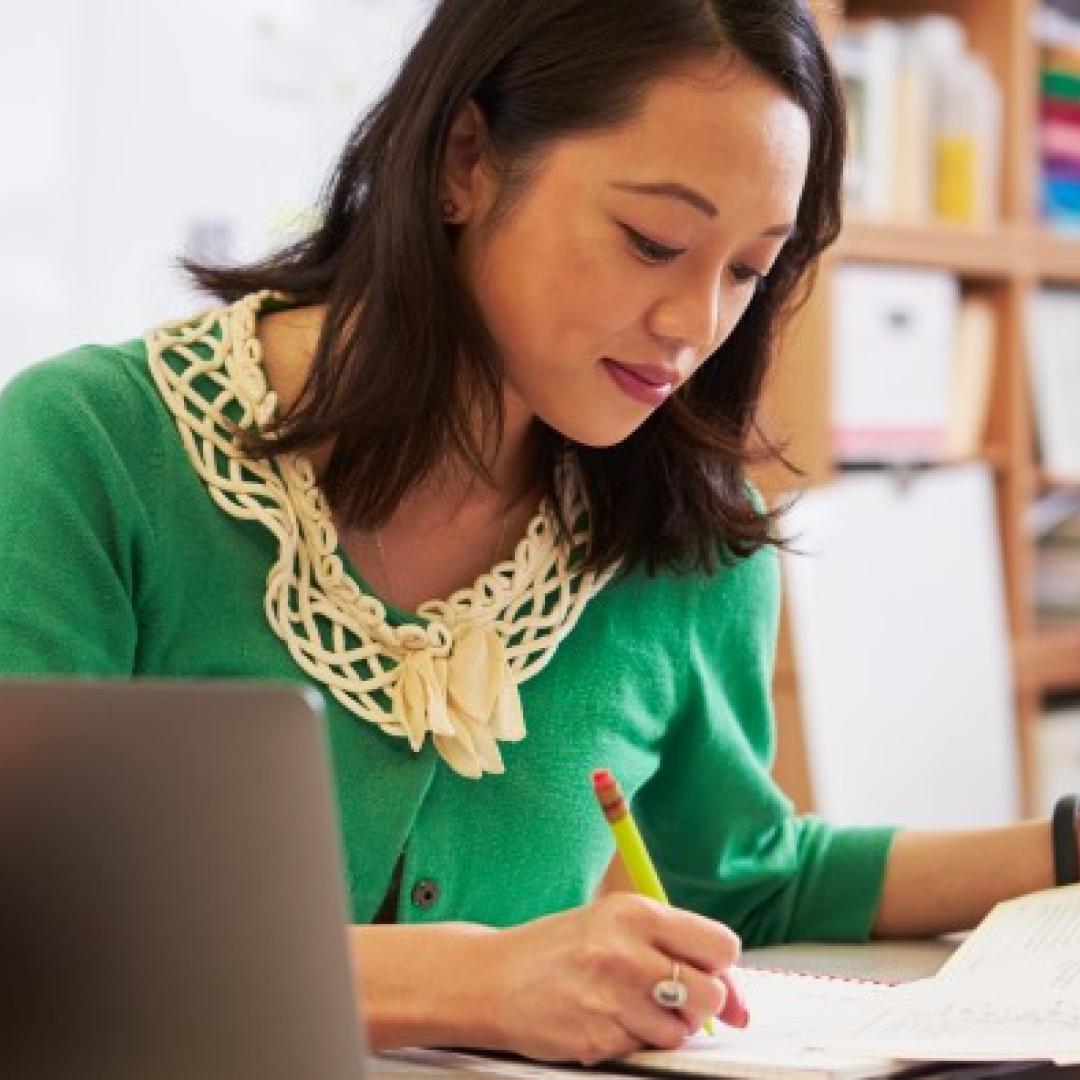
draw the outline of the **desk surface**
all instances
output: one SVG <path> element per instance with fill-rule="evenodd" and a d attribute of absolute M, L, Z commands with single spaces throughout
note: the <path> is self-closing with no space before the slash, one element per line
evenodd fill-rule
<path fill-rule="evenodd" d="M 554 1066 L 513 1059 L 491 1058 L 443 1051 L 410 1050 L 376 1055 L 372 1059 L 371 1080 L 513 1080 L 601 1080 L 628 1080 L 628 1074 L 569 1066 Z M 1079 1080 L 1080 1067 L 1056 1068 L 1052 1066 L 1027 1067 L 1011 1065 L 988 1065 L 953 1069 L 920 1074 L 919 1080 L 1011 1080 Z M 688 1076 L 674 1077 L 670 1080 L 693 1080 Z"/>
<path fill-rule="evenodd" d="M 960 943 L 964 935 L 955 935 L 947 938 L 921 941 L 878 942 L 867 944 L 796 944 L 749 950 L 743 955 L 741 963 L 749 967 L 788 970 L 889 982 L 906 982 L 934 975 Z"/>
<path fill-rule="evenodd" d="M 933 975 L 956 948 L 960 937 L 939 940 L 910 942 L 877 942 L 866 945 L 786 945 L 747 951 L 741 960 L 745 966 L 846 976 L 892 982 L 902 982 Z M 586 1071 L 573 1067 L 548 1066 L 516 1059 L 492 1058 L 433 1050 L 409 1050 L 373 1056 L 371 1080 L 447 1080 L 448 1074 L 456 1080 L 561 1080 L 586 1075 Z M 1019 1068 L 1010 1065 L 945 1070 L 929 1076 L 923 1074 L 922 1080 L 973 1080 L 1008 1076 L 1014 1080 L 1080 1080 L 1080 1067 L 1058 1068 L 1051 1067 Z M 589 1068 L 588 1080 L 626 1080 L 627 1074 Z"/>

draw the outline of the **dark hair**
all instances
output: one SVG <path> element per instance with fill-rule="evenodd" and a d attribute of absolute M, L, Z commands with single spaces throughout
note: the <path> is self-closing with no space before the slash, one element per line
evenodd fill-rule
<path fill-rule="evenodd" d="M 590 565 L 712 566 L 715 557 L 741 558 L 772 542 L 775 516 L 755 506 L 744 476 L 749 463 L 783 456 L 757 428 L 755 417 L 778 324 L 805 296 L 809 268 L 839 231 L 845 121 L 840 87 L 811 14 L 801 0 L 441 0 L 390 88 L 353 132 L 322 196 L 320 227 L 263 262 L 239 267 L 208 266 L 187 258 L 181 263 L 203 289 L 228 302 L 262 288 L 278 289 L 301 303 L 326 303 L 328 316 L 300 399 L 267 440 L 254 440 L 257 453 L 301 451 L 333 439 L 334 450 L 320 482 L 337 514 L 349 526 L 372 528 L 386 520 L 405 493 L 447 454 L 457 454 L 479 473 L 502 433 L 500 359 L 480 312 L 454 269 L 454 239 L 440 215 L 440 174 L 449 128 L 462 106 L 474 100 L 486 120 L 492 157 L 508 197 L 522 190 L 545 150 L 562 137 L 631 122 L 651 82 L 697 58 L 728 50 L 771 79 L 808 114 L 811 133 L 810 165 L 795 230 L 764 285 L 726 342 L 693 379 L 621 444 L 603 450 L 579 446 L 537 423 L 537 484 L 553 500 L 560 457 L 574 455 L 584 476 L 593 527 Z"/>

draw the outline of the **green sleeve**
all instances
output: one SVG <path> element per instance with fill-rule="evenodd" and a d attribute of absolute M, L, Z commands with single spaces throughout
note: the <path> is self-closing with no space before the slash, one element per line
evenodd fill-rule
<path fill-rule="evenodd" d="M 87 347 L 27 370 L 0 393 L 0 621 L 0 676 L 131 676 L 136 664 L 140 602 L 150 570 L 149 528 L 139 476 L 134 473 L 132 447 L 138 447 L 140 464 L 149 475 L 154 445 L 138 412 L 139 391 L 118 352 Z"/>
<path fill-rule="evenodd" d="M 639 794 L 634 807 L 673 903 L 720 919 L 739 932 L 747 946 L 798 940 L 863 940 L 868 938 L 878 904 L 886 860 L 894 832 L 892 828 L 834 828 L 813 817 L 798 817 L 770 775 L 775 746 L 771 686 L 779 608 L 779 563 L 774 549 L 766 549 L 733 567 L 723 569 L 700 589 L 687 616 L 686 689 L 682 710 L 670 731 L 660 770 Z"/>

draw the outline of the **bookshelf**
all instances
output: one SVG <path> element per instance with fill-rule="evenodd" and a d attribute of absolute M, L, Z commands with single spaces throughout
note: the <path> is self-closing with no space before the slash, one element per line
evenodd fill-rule
<path fill-rule="evenodd" d="M 1077 672 L 1080 667 L 1080 627 L 1055 627 L 1042 629 L 1038 633 L 1030 635 L 1022 642 L 1018 654 L 1018 674 L 1024 681 L 1024 688 L 1041 693 L 1076 690 L 1078 680 Z"/>
<path fill-rule="evenodd" d="M 976 292 L 993 303 L 998 326 L 990 411 L 981 457 L 993 467 L 1012 644 L 1021 789 L 1026 811 L 1034 810 L 1034 730 L 1047 693 L 1080 690 L 1080 625 L 1048 628 L 1038 625 L 1031 599 L 1035 551 L 1023 521 L 1033 499 L 1061 484 L 1038 467 L 1027 366 L 1025 314 L 1031 293 L 1043 284 L 1080 285 L 1080 240 L 1054 234 L 1040 224 L 1038 212 L 1037 108 L 1038 48 L 1030 28 L 1040 0 L 837 0 L 830 4 L 824 0 L 814 5 L 827 35 L 831 37 L 845 18 L 883 17 L 901 19 L 928 14 L 948 14 L 963 22 L 971 48 L 987 61 L 1002 91 L 1001 222 L 976 226 L 849 219 L 837 245 L 824 260 L 808 304 L 784 336 L 764 406 L 765 424 L 785 439 L 791 459 L 806 473 L 806 485 L 826 482 L 836 471 L 829 452 L 830 277 L 845 260 L 943 269 L 957 274 L 964 292 Z M 801 809 L 813 809 L 814 799 L 799 711 L 798 677 L 785 620 L 774 686 L 781 750 L 776 778 Z M 770 494 L 783 487 L 776 474 L 764 474 L 760 481 Z"/>

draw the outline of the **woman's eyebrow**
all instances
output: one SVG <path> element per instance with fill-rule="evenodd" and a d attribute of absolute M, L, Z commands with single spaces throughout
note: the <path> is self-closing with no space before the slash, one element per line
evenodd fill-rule
<path fill-rule="evenodd" d="M 793 223 L 788 223 L 772 226 L 762 232 L 760 236 L 765 237 L 786 239 L 790 237 L 794 231 L 795 227 Z"/>
<path fill-rule="evenodd" d="M 645 183 L 613 182 L 610 186 L 616 189 L 637 194 L 674 198 L 685 202 L 709 218 L 715 218 L 718 213 L 716 206 L 705 196 L 684 184 L 673 182 Z"/>
<path fill-rule="evenodd" d="M 681 183 L 675 182 L 642 183 L 620 182 L 613 182 L 609 185 L 615 189 L 632 193 L 658 197 L 674 198 L 683 201 L 709 218 L 715 218 L 718 213 L 716 206 L 703 194 Z M 760 235 L 764 237 L 788 238 L 794 230 L 794 224 L 786 223 L 768 227 Z"/>

